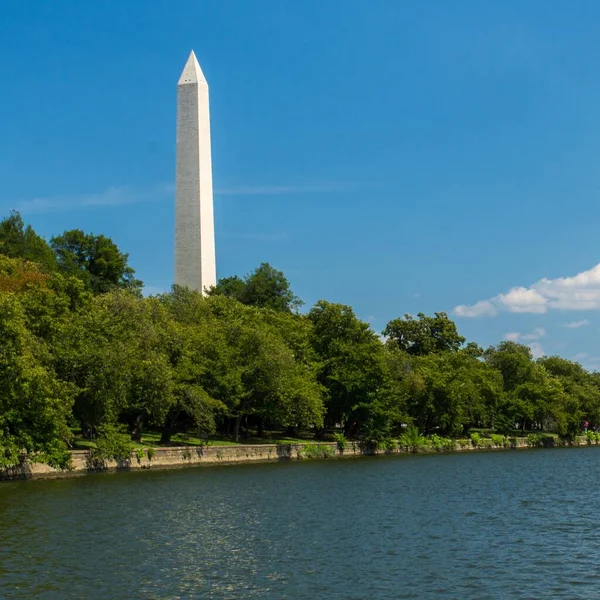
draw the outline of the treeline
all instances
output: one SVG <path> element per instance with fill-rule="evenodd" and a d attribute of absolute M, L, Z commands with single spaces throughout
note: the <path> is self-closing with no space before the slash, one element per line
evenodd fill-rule
<path fill-rule="evenodd" d="M 445 313 L 392 319 L 380 336 L 356 316 L 350 306 L 320 301 L 303 315 L 298 310 L 302 303 L 293 293 L 284 275 L 265 263 L 247 277 L 222 279 L 207 297 L 182 288 L 146 299 L 126 257 L 109 238 L 71 230 L 46 242 L 14 212 L 0 223 L 0 466 L 17 464 L 25 452 L 30 458 L 59 466 L 67 466 L 73 429 L 78 428 L 90 439 L 109 441 L 122 429 L 138 441 L 146 428 L 160 431 L 164 444 L 176 433 L 217 434 L 236 440 L 251 428 L 260 436 L 266 430 L 311 431 L 320 440 L 332 429 L 342 429 L 346 437 L 381 443 L 399 434 L 408 423 L 426 434 L 457 436 L 476 426 L 505 434 L 514 429 L 549 431 L 568 438 L 578 434 L 584 421 L 600 426 L 600 374 L 585 371 L 580 365 L 556 356 L 534 360 L 528 346 L 506 341 L 484 350 L 463 338 Z"/>

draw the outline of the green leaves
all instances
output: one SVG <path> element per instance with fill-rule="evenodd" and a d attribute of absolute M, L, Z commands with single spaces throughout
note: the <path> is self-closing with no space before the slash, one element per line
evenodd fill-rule
<path fill-rule="evenodd" d="M 434 317 L 428 317 L 422 313 L 418 313 L 418 321 L 408 314 L 402 318 L 398 318 L 389 322 L 383 333 L 391 343 L 396 344 L 399 349 L 404 351 L 411 355 L 420 356 L 447 351 L 458 351 L 465 341 L 464 337 L 459 335 L 455 323 L 448 318 L 446 312 L 434 313 Z"/>
<path fill-rule="evenodd" d="M 461 336 L 445 312 L 392 319 L 385 329 L 385 342 L 346 305 L 320 301 L 305 315 L 299 314 L 300 300 L 294 295 L 284 274 L 265 263 L 248 276 L 222 279 L 207 297 L 176 285 L 170 293 L 143 299 L 126 257 L 110 239 L 73 230 L 51 239 L 51 247 L 14 213 L 0 223 L 0 467 L 18 463 L 23 455 L 61 467 L 68 466 L 69 424 L 79 423 L 84 434 L 96 440 L 104 456 L 127 457 L 131 446 L 128 437 L 139 440 L 145 427 L 162 430 L 162 443 L 168 443 L 174 433 L 188 431 L 203 434 L 226 433 L 237 439 L 241 430 L 268 428 L 314 429 L 317 436 L 341 425 L 345 437 L 381 445 L 404 430 L 404 445 L 417 448 L 422 433 L 453 436 L 478 426 L 509 434 L 513 428 L 550 430 L 569 438 L 577 434 L 584 419 L 593 427 L 600 425 L 600 375 L 587 373 L 580 365 L 554 356 L 535 361 L 528 347 L 509 341 L 485 350 Z"/>
<path fill-rule="evenodd" d="M 70 436 L 67 423 L 73 400 L 74 387 L 59 379 L 48 360 L 48 356 L 43 343 L 36 339 L 26 328 L 25 312 L 16 297 L 10 294 L 0 294 L 0 467 L 11 466 L 19 463 L 21 453 L 27 453 L 30 460 L 47 462 L 55 466 L 65 467 L 69 464 L 68 441 Z"/>
<path fill-rule="evenodd" d="M 59 269 L 62 273 L 75 276 L 82 280 L 87 288 L 95 294 L 105 293 L 116 288 L 126 289 L 136 292 L 141 290 L 142 282 L 134 278 L 134 270 L 128 266 L 128 255 L 121 252 L 112 240 L 102 235 L 85 234 L 82 230 L 71 230 L 52 238 L 50 244 L 56 255 Z"/>
<path fill-rule="evenodd" d="M 270 309 L 280 312 L 292 312 L 299 308 L 304 303 L 291 291 L 288 281 L 282 272 L 275 269 L 267 263 L 262 263 L 255 271 L 242 279 L 236 276 L 221 279 L 216 286 L 209 290 L 209 295 L 223 295 L 236 300 L 246 305 Z"/>

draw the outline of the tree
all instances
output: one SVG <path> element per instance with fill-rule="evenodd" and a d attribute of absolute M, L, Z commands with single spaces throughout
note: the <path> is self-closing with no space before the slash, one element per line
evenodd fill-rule
<path fill-rule="evenodd" d="M 331 427 L 338 423 L 344 424 L 347 436 L 358 432 L 365 421 L 369 419 L 369 407 L 374 407 L 376 401 L 382 398 L 386 380 L 386 365 L 383 345 L 367 324 L 359 320 L 349 306 L 320 301 L 309 312 L 308 317 L 313 326 L 312 335 L 312 344 L 319 361 L 318 370 L 318 380 L 326 390 L 326 414 L 325 425 Z"/>
<path fill-rule="evenodd" d="M 59 268 L 62 273 L 75 276 L 81 279 L 90 290 L 95 294 L 105 293 L 116 288 L 127 289 L 139 293 L 143 283 L 134 277 L 135 272 L 128 264 L 128 255 L 121 252 L 117 246 L 110 238 L 100 235 L 86 234 L 80 230 L 65 231 L 62 235 L 51 238 L 50 244 L 56 254 Z"/>
<path fill-rule="evenodd" d="M 567 434 L 573 435 L 581 430 L 581 423 L 584 418 L 588 420 L 591 427 L 596 428 L 600 423 L 600 381 L 597 374 L 589 373 L 578 363 L 556 356 L 550 356 L 538 360 L 539 364 L 552 376 L 560 381 L 564 393 L 559 427 L 565 430 Z"/>
<path fill-rule="evenodd" d="M 49 273 L 57 270 L 57 263 L 56 258 L 51 248 L 43 238 L 36 234 L 31 225 L 25 226 L 20 213 L 16 211 L 12 211 L 9 217 L 3 219 L 0 223 L 0 253 L 12 258 L 20 258 L 31 262 L 38 263 L 39 267 L 42 272 Z"/>
<path fill-rule="evenodd" d="M 383 333 L 392 344 L 396 344 L 399 349 L 415 356 L 421 356 L 433 353 L 448 351 L 458 351 L 465 341 L 464 337 L 459 335 L 455 323 L 449 319 L 445 312 L 434 313 L 434 317 L 429 317 L 422 313 L 418 313 L 418 321 L 408 314 L 401 318 L 394 319 L 388 323 Z"/>
<path fill-rule="evenodd" d="M 493 423 L 497 406 L 502 397 L 502 379 L 498 372 L 469 353 L 445 351 L 416 357 L 410 357 L 404 384 L 408 401 L 408 412 L 414 423 L 424 431 L 429 432 L 437 428 L 451 435 L 458 435 L 471 426 L 488 426 Z"/>
<path fill-rule="evenodd" d="M 56 467 L 65 467 L 69 464 L 68 442 L 70 435 L 67 423 L 73 400 L 73 387 L 59 380 L 50 363 L 48 350 L 43 342 L 39 340 L 27 329 L 25 312 L 17 296 L 13 294 L 0 294 L 0 467 L 13 466 L 20 462 L 21 452 L 25 452 L 30 461 L 46 462 Z"/>
<path fill-rule="evenodd" d="M 317 383 L 314 371 L 307 363 L 297 359 L 292 349 L 278 330 L 264 317 L 262 311 L 253 307 L 245 307 L 228 299 L 216 297 L 208 300 L 217 321 L 217 331 L 212 337 L 215 342 L 214 353 L 210 358 L 211 366 L 205 371 L 210 380 L 204 384 L 211 396 L 222 400 L 227 406 L 229 415 L 234 418 L 234 439 L 238 438 L 240 425 L 245 417 L 257 419 L 260 427 L 265 418 L 287 426 L 320 426 L 323 418 L 323 407 L 321 389 Z"/>
<path fill-rule="evenodd" d="M 518 386 L 530 380 L 531 380 L 534 367 L 533 359 L 530 348 L 525 345 L 510 341 L 503 341 L 495 347 L 491 347 L 486 350 L 484 355 L 486 360 L 489 364 L 500 372 L 503 378 L 503 386 L 506 391 L 512 391 Z"/>
<path fill-rule="evenodd" d="M 219 280 L 218 284 L 209 291 L 209 295 L 223 295 L 234 299 L 244 304 L 262 308 L 268 308 L 282 312 L 291 312 L 297 309 L 302 305 L 302 301 L 291 291 L 288 281 L 282 272 L 275 269 L 267 263 L 262 263 L 254 272 L 241 279 L 235 276 Z"/>
<path fill-rule="evenodd" d="M 23 292 L 30 288 L 46 284 L 50 276 L 42 272 L 39 265 L 20 258 L 13 258 L 0 254 L 0 292 Z"/>
<path fill-rule="evenodd" d="M 560 381 L 555 377 L 540 363 L 534 361 L 529 347 L 512 341 L 505 341 L 485 351 L 485 359 L 488 364 L 499 371 L 503 378 L 504 400 L 499 409 L 501 421 L 507 420 L 513 424 L 517 424 L 524 430 L 534 427 L 540 429 L 558 429 L 560 434 L 568 429 L 567 417 L 563 410 L 565 398 L 564 391 Z"/>

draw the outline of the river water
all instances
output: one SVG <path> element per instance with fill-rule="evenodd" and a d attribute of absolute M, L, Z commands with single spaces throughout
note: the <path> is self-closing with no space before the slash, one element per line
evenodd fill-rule
<path fill-rule="evenodd" d="M 356 459 L 97 475 L 82 478 L 0 484 L 0 598 L 54 600 L 187 599 L 191 598 L 285 600 L 482 599 L 600 598 L 600 495 L 599 480 L 600 448 L 583 448 Z"/>

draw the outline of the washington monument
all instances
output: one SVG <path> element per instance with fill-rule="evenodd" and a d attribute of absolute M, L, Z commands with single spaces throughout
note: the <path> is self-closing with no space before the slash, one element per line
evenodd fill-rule
<path fill-rule="evenodd" d="M 175 284 L 202 292 L 216 284 L 216 274 L 210 130 L 208 85 L 195 55 L 192 50 L 178 82 L 177 107 L 175 213 Z"/>

